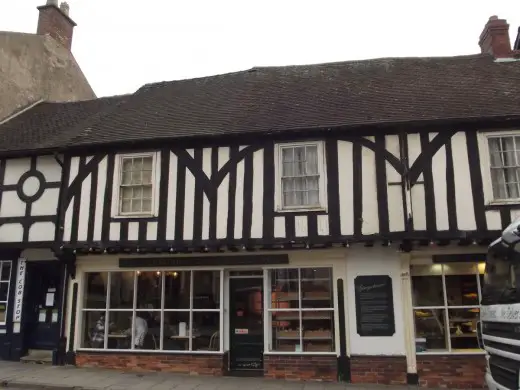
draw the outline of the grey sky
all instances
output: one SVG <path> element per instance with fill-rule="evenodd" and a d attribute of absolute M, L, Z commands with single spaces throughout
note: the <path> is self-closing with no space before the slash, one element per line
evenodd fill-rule
<path fill-rule="evenodd" d="M 72 51 L 98 96 L 128 93 L 149 82 L 197 77 L 246 69 L 254 66 L 299 64 L 401 56 L 446 56 L 479 53 L 478 37 L 490 15 L 496 15 L 509 21 L 511 41 L 515 39 L 520 22 L 520 0 L 439 0 L 435 1 L 389 0 L 248 0 L 69 0 L 71 17 L 78 25 L 75 30 Z M 46 0 L 1 0 L 0 29 L 35 33 L 38 13 L 34 7 L 44 4 Z"/>

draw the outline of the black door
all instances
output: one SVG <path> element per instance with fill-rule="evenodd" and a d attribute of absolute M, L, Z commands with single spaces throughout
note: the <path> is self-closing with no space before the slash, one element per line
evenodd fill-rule
<path fill-rule="evenodd" d="M 62 269 L 61 264 L 57 261 L 27 261 L 26 298 L 24 304 L 24 314 L 25 318 L 21 318 L 24 323 L 25 349 L 52 349 L 56 348 L 59 340 L 59 314 L 61 302 L 61 274 Z"/>
<path fill-rule="evenodd" d="M 263 349 L 264 345 L 263 320 L 263 278 L 230 278 L 230 316 L 229 320 L 230 328 L 230 348 L 229 355 L 230 370 L 256 370 L 263 371 Z"/>

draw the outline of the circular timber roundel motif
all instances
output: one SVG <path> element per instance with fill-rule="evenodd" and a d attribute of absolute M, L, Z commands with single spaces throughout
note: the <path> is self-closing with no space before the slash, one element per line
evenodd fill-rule
<path fill-rule="evenodd" d="M 40 172 L 36 170 L 31 170 L 24 173 L 20 178 L 17 185 L 17 193 L 19 198 L 23 201 L 27 203 L 36 201 L 42 196 L 44 191 L 45 179 L 44 175 Z"/>

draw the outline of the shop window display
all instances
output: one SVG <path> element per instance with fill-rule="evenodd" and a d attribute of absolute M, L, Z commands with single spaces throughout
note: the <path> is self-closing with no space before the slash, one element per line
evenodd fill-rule
<path fill-rule="evenodd" d="M 479 316 L 479 306 L 484 267 L 476 263 L 451 263 L 447 264 L 413 265 L 411 267 L 416 344 L 417 353 L 440 352 L 480 352 L 477 336 L 477 323 Z"/>
<path fill-rule="evenodd" d="M 220 300 L 221 282 L 221 271 L 124 271 L 97 273 L 86 273 L 85 278 L 85 287 L 82 311 L 82 333 L 81 348 L 125 350 L 131 349 L 185 351 L 220 351 L 221 304 Z"/>

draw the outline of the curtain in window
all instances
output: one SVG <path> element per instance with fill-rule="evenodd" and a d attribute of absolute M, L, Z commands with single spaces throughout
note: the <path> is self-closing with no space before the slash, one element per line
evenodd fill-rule
<path fill-rule="evenodd" d="M 283 203 L 285 207 L 298 206 L 312 206 L 319 205 L 319 184 L 318 149 L 316 145 L 285 148 L 282 149 L 282 160 L 283 164 L 282 177 Z"/>
<path fill-rule="evenodd" d="M 518 160 L 516 154 L 518 149 L 515 145 L 515 138 L 517 143 L 520 143 L 520 137 L 499 137 L 489 139 L 489 143 L 491 166 L 491 170 L 493 193 L 495 199 L 508 199 L 520 197 L 519 186 L 520 182 Z"/>

